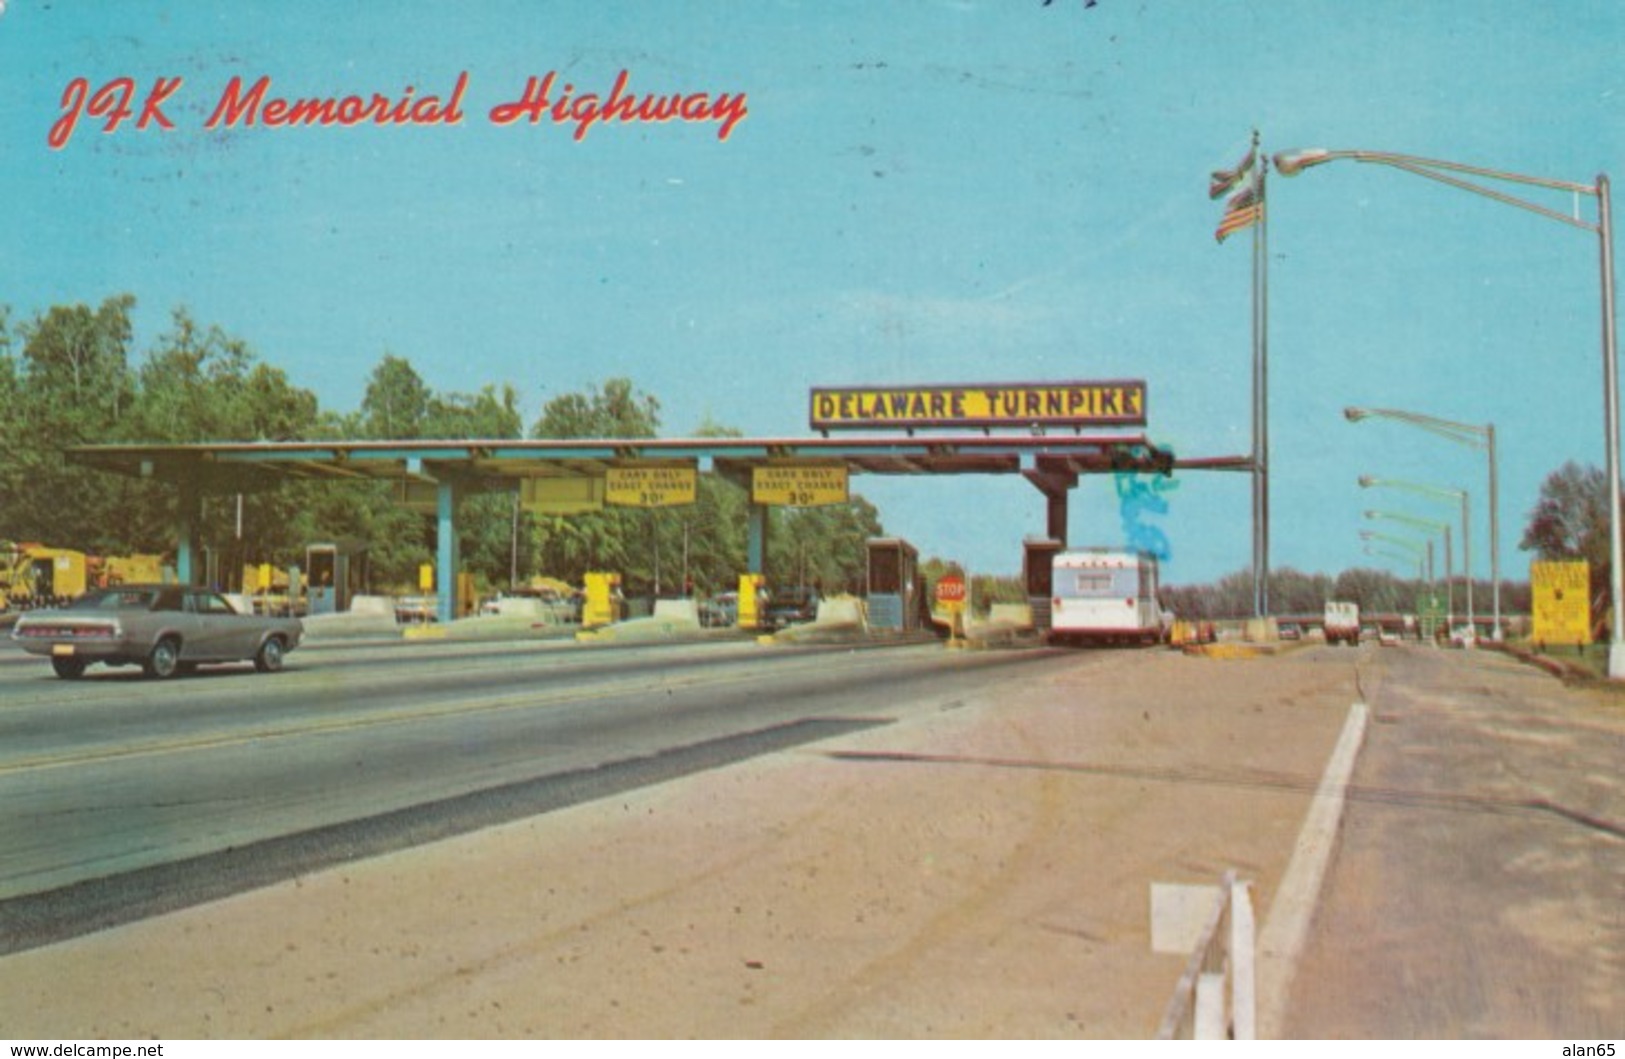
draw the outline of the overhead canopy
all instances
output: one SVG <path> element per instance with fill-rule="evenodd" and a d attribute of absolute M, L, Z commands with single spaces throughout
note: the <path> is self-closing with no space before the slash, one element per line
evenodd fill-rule
<path fill-rule="evenodd" d="M 1169 451 L 1138 435 L 1056 435 L 887 436 L 793 439 L 581 439 L 559 440 L 485 439 L 382 441 L 217 442 L 189 444 L 114 444 L 75 446 L 65 450 L 71 461 L 128 476 L 187 483 L 201 490 L 239 490 L 279 478 L 314 480 L 454 481 L 491 488 L 528 478 L 600 478 L 611 468 L 663 462 L 688 463 L 737 479 L 747 477 L 753 467 L 801 463 L 841 463 L 854 473 L 897 474 L 1023 473 L 1044 489 L 1075 483 L 1077 475 L 1126 471 L 1167 474 L 1182 463 Z M 1209 467 L 1244 467 L 1245 457 L 1188 464 Z"/>
<path fill-rule="evenodd" d="M 456 495 L 470 491 L 513 489 L 540 511 L 563 513 L 597 508 L 611 475 L 641 477 L 633 468 L 674 467 L 715 472 L 751 489 L 755 475 L 790 474 L 762 468 L 841 467 L 848 473 L 911 475 L 984 473 L 1022 475 L 1046 496 L 1048 535 L 1064 541 L 1068 493 L 1083 474 L 1122 472 L 1169 474 L 1177 467 L 1242 470 L 1253 465 L 1247 456 L 1177 462 L 1172 452 L 1139 435 L 1027 434 L 994 435 L 989 433 L 793 439 L 587 439 L 553 440 L 491 439 L 380 441 L 233 442 L 72 446 L 65 451 L 71 461 L 118 474 L 172 483 L 179 489 L 177 569 L 183 582 L 194 581 L 198 502 L 203 493 L 247 491 L 287 480 L 391 482 L 403 503 L 435 513 L 438 521 L 436 570 L 459 570 L 455 524 Z M 753 499 L 747 527 L 747 565 L 754 572 L 764 569 L 766 509 Z M 438 592 L 438 615 L 443 622 L 454 618 L 454 592 Z M 664 476 L 658 471 L 642 477 L 657 482 Z"/>

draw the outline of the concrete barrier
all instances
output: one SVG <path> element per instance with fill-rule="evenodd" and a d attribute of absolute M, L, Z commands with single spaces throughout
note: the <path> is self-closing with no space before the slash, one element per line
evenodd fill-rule
<path fill-rule="evenodd" d="M 812 622 L 791 625 L 772 633 L 757 637 L 760 643 L 792 643 L 849 638 L 858 639 L 866 637 L 869 631 L 865 601 L 853 596 L 844 595 L 820 599 Z"/>
<path fill-rule="evenodd" d="M 576 633 L 576 640 L 583 642 L 642 642 L 698 635 L 706 632 L 698 619 L 697 605 L 691 600 L 661 600 L 654 603 L 654 614 Z"/>
<path fill-rule="evenodd" d="M 396 624 L 392 611 L 384 614 L 359 613 L 352 612 L 312 615 L 302 618 L 306 639 L 350 638 L 361 637 L 395 637 L 400 635 L 400 627 Z"/>
<path fill-rule="evenodd" d="M 676 625 L 689 626 L 697 630 L 701 627 L 696 600 L 689 599 L 676 599 L 674 600 L 657 600 L 654 605 L 652 617 L 670 622 Z"/>
<path fill-rule="evenodd" d="M 1031 630 L 1034 626 L 1032 607 L 1026 603 L 996 603 L 991 606 L 986 624 L 993 625 L 1006 625 Z"/>
<path fill-rule="evenodd" d="M 357 595 L 352 600 L 349 613 L 360 616 L 386 616 L 393 622 L 395 613 L 394 601 L 391 597 L 372 595 Z"/>

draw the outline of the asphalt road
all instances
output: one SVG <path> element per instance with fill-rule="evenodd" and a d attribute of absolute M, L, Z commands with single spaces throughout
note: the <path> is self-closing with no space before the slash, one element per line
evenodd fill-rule
<path fill-rule="evenodd" d="M 764 649 L 753 643 L 728 641 L 702 645 L 596 648 L 534 644 L 414 644 L 297 651 L 281 674 L 261 675 L 242 665 L 163 682 L 141 679 L 138 670 L 96 670 L 84 681 L 58 681 L 42 663 L 0 665 L 0 849 L 0 951 L 13 951 L 222 896 L 338 862 L 379 854 L 668 779 L 929 709 L 1010 667 L 1054 664 L 1049 652 L 952 655 L 937 647 Z"/>
<path fill-rule="evenodd" d="M 1624 700 L 1617 691 L 1570 686 L 1494 652 L 1305 645 L 1275 657 L 1219 660 L 1154 651 L 952 653 L 936 647 L 854 652 L 724 643 L 642 650 L 435 645 L 296 653 L 294 670 L 266 679 L 241 670 L 160 685 L 116 677 L 68 685 L 0 653 L 0 783 L 6 844 L 31 858 L 0 905 L 0 984 L 32 1036 L 1143 1037 L 1154 1028 L 1185 958 L 1150 951 L 1145 896 L 1154 882 L 1205 882 L 1234 867 L 1248 879 L 1267 935 L 1321 774 L 1353 701 L 1368 705 L 1370 722 L 1302 956 L 1287 981 L 1284 1033 L 1303 1038 L 1617 1038 L 1625 974 Z M 25 893 L 26 874 L 72 880 Z"/>

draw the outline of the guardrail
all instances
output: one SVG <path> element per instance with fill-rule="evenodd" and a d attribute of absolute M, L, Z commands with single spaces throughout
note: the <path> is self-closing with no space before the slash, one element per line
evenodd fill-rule
<path fill-rule="evenodd" d="M 1255 921 L 1249 881 L 1241 880 L 1233 869 L 1224 874 L 1214 906 L 1192 952 L 1162 1018 L 1156 1036 L 1160 1040 L 1187 1039 L 1210 1040 L 1222 1039 L 1253 1040 L 1256 1035 L 1256 978 Z"/>

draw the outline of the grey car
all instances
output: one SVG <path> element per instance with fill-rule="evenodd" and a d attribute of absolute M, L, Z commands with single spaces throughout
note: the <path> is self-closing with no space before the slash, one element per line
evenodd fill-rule
<path fill-rule="evenodd" d="M 50 657 L 56 675 L 65 679 L 81 678 L 89 664 L 140 665 L 149 677 L 167 678 L 200 665 L 251 661 L 260 673 L 281 670 L 285 655 L 299 645 L 304 631 L 299 619 L 242 614 L 221 594 L 194 586 L 134 584 L 93 590 L 60 609 L 35 611 L 18 618 L 11 635 L 28 653 Z"/>

